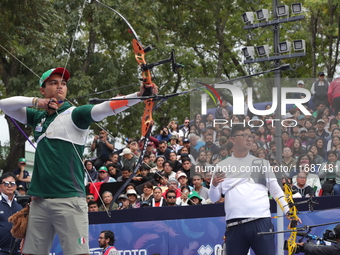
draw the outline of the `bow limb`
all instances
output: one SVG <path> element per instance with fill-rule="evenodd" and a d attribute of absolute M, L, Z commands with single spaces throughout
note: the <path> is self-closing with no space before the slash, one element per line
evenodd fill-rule
<path fill-rule="evenodd" d="M 297 215 L 298 211 L 294 203 L 292 190 L 289 186 L 288 184 L 284 184 L 284 189 L 285 199 L 289 207 L 289 211 L 288 213 L 290 220 L 290 222 L 288 226 L 288 229 L 292 231 L 287 241 L 288 255 L 292 255 L 296 253 L 298 246 L 296 242 L 297 232 L 296 232 L 299 219 Z"/>

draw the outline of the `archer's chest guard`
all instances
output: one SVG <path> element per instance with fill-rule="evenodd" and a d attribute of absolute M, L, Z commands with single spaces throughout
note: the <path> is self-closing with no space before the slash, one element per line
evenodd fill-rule
<path fill-rule="evenodd" d="M 72 112 L 76 107 L 70 107 L 70 108 L 59 114 L 51 123 L 46 130 L 46 132 L 39 137 L 37 141 L 37 144 L 45 137 L 49 139 L 57 139 L 69 142 L 74 144 L 81 145 L 85 145 L 87 138 L 88 133 L 89 129 L 81 129 L 76 126 L 72 119 Z"/>

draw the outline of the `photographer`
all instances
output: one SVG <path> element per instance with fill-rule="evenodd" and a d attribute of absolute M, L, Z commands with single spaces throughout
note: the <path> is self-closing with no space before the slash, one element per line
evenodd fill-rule
<path fill-rule="evenodd" d="M 336 244 L 334 245 L 329 246 L 323 245 L 318 245 L 311 243 L 298 243 L 299 246 L 303 247 L 305 254 L 312 255 L 336 255 L 340 254 L 340 224 L 336 226 L 331 233 L 333 233 Z"/>
<path fill-rule="evenodd" d="M 95 168 L 98 169 L 102 166 L 104 165 L 105 161 L 109 159 L 109 155 L 111 154 L 114 149 L 114 140 L 109 138 L 108 139 L 108 134 L 105 130 L 101 129 L 99 132 L 99 136 L 97 135 L 95 136 L 92 144 L 91 145 L 91 151 L 92 151 L 96 150 L 97 158 L 94 163 Z"/>

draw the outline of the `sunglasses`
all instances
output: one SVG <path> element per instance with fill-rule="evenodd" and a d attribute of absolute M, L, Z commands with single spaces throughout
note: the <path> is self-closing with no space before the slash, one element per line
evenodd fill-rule
<path fill-rule="evenodd" d="M 174 196 L 169 196 L 166 198 L 173 199 L 177 197 Z"/>
<path fill-rule="evenodd" d="M 15 186 L 16 184 L 16 182 L 11 182 L 6 181 L 2 182 L 3 185 L 7 187 L 10 185 L 11 186 Z"/>

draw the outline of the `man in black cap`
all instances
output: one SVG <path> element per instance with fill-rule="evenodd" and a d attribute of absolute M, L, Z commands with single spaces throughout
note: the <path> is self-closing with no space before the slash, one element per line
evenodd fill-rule
<path fill-rule="evenodd" d="M 324 72 L 319 72 L 318 74 L 318 78 L 313 84 L 311 88 L 311 92 L 314 97 L 313 96 L 313 101 L 316 106 L 318 103 L 322 103 L 326 105 L 328 108 L 329 104 L 327 99 L 327 95 L 329 86 L 329 83 L 326 79 L 325 81 L 325 76 Z"/>

